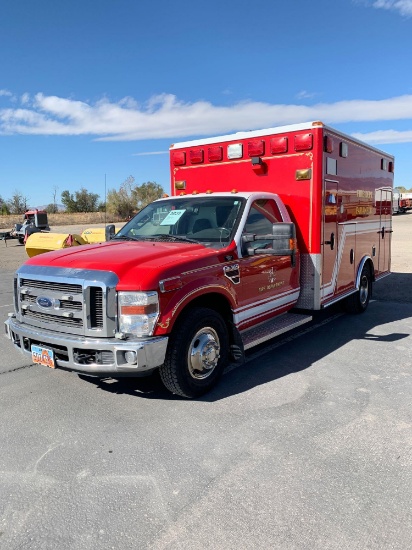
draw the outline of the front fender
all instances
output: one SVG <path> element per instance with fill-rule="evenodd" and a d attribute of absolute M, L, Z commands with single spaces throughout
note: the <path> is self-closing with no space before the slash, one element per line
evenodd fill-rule
<path fill-rule="evenodd" d="M 228 303 L 231 309 L 236 309 L 237 299 L 235 285 L 229 281 L 218 279 L 214 277 L 208 277 L 201 280 L 196 280 L 182 286 L 182 288 L 172 292 L 161 294 L 160 299 L 160 315 L 154 333 L 156 336 L 170 333 L 174 325 L 182 310 L 186 308 L 189 304 L 198 298 L 203 298 L 207 295 L 217 294 L 223 297 Z"/>

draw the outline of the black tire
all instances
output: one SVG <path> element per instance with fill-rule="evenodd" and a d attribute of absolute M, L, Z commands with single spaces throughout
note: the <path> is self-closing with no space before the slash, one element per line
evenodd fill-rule
<path fill-rule="evenodd" d="M 160 368 L 161 379 L 166 388 L 173 393 L 186 398 L 193 398 L 202 395 L 211 389 L 218 381 L 228 361 L 229 351 L 229 341 L 227 328 L 221 316 L 214 310 L 199 307 L 189 310 L 182 318 L 174 329 L 169 341 L 164 364 Z"/>
<path fill-rule="evenodd" d="M 360 280 L 360 285 L 358 291 L 350 296 L 345 300 L 344 306 L 345 310 L 349 313 L 355 314 L 362 313 L 367 309 L 372 293 L 372 280 L 369 266 L 365 264 L 362 269 Z"/>
<path fill-rule="evenodd" d="M 24 237 L 19 236 L 18 239 L 18 240 L 20 244 L 24 244 Z"/>

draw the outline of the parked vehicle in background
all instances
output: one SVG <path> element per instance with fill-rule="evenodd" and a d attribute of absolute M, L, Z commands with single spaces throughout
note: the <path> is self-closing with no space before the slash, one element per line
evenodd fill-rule
<path fill-rule="evenodd" d="M 48 224 L 48 217 L 47 212 L 43 210 L 34 209 L 26 211 L 24 215 L 22 224 L 16 224 L 11 232 L 11 236 L 14 238 L 18 238 L 19 242 L 23 244 L 29 235 L 37 232 L 46 231 L 50 231 L 50 228 Z"/>

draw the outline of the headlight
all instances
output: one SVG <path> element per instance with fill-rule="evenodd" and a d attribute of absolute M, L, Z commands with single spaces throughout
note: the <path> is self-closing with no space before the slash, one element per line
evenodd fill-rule
<path fill-rule="evenodd" d="M 132 334 L 139 337 L 152 335 L 159 313 L 159 304 L 157 292 L 118 292 L 119 330 L 122 333 Z"/>

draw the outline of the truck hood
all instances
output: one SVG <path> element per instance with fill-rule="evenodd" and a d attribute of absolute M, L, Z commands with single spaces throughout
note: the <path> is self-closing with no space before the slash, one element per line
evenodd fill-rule
<path fill-rule="evenodd" d="M 27 261 L 26 265 L 105 271 L 112 271 L 119 277 L 118 290 L 152 290 L 157 288 L 159 280 L 166 279 L 180 274 L 189 269 L 204 267 L 216 263 L 225 249 L 215 250 L 202 245 L 187 243 L 143 242 L 111 242 L 94 245 L 85 245 L 46 253 L 35 256 Z"/>

